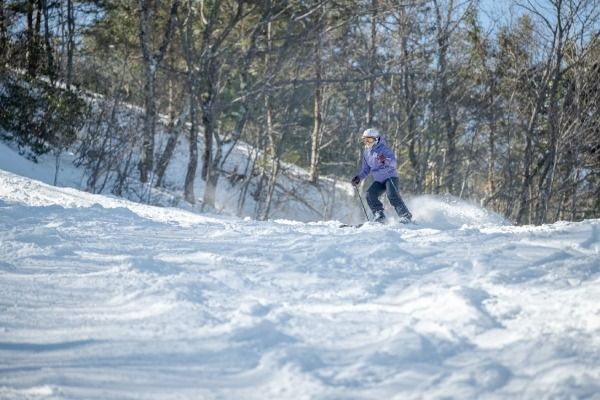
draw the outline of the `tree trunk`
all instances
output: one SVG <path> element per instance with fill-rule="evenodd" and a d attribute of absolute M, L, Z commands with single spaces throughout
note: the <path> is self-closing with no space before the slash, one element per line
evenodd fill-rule
<path fill-rule="evenodd" d="M 489 128 L 488 145 L 487 179 L 485 201 L 486 205 L 495 195 L 496 190 L 495 181 L 495 176 L 494 172 L 496 157 L 495 149 L 496 143 L 496 124 L 495 99 L 495 92 L 496 86 L 495 79 L 493 76 L 488 78 L 489 84 L 489 98 L 487 106 L 489 107 L 489 113 L 488 124 Z"/>
<path fill-rule="evenodd" d="M 404 97 L 404 113 L 407 120 L 406 125 L 406 133 L 405 137 L 408 138 L 408 154 L 414 177 L 414 192 L 419 193 L 423 192 L 424 176 L 424 172 L 427 168 L 422 168 L 422 164 L 420 160 L 420 155 L 417 151 L 417 145 L 419 140 L 417 136 L 417 126 L 415 116 L 416 100 L 414 90 L 414 75 L 411 67 L 409 63 L 410 55 L 408 40 L 409 31 L 405 28 L 407 17 L 404 8 L 400 8 L 401 21 L 400 40 L 402 58 L 401 60 L 402 90 Z"/>
<path fill-rule="evenodd" d="M 258 149 L 253 148 L 248 157 L 246 165 L 244 172 L 244 180 L 241 186 L 240 195 L 238 201 L 237 212 L 237 216 L 242 216 L 247 194 L 248 189 L 253 177 L 253 171 L 255 170 L 256 162 L 258 158 Z"/>
<path fill-rule="evenodd" d="M 269 145 L 269 149 L 268 153 L 270 158 L 271 165 L 271 169 L 268 181 L 264 207 L 261 217 L 262 221 L 268 219 L 272 202 L 275 186 L 280 164 L 276 141 L 275 134 L 273 127 L 273 114 L 270 90 L 265 95 L 266 129 Z"/>
<path fill-rule="evenodd" d="M 572 221 L 576 220 L 577 216 L 577 196 L 579 177 L 579 168 L 576 167 L 576 160 L 575 162 L 577 156 L 573 153 L 572 157 L 574 161 L 573 163 L 574 167 L 573 179 L 572 180 L 570 197 L 571 195 L 570 216 L 570 220 Z"/>
<path fill-rule="evenodd" d="M 216 129 L 216 113 L 214 109 L 216 97 L 218 93 L 218 67 L 212 64 L 215 61 L 210 61 L 209 72 L 208 76 L 214 77 L 208 83 L 208 87 L 204 95 L 204 100 L 202 106 L 202 120 L 204 131 L 204 152 L 202 160 L 203 164 L 202 175 L 205 181 L 205 189 L 203 197 L 203 207 L 206 206 L 214 208 L 216 203 L 216 190 L 220 174 L 219 170 L 219 166 L 222 155 L 222 144 Z"/>
<path fill-rule="evenodd" d="M 117 176 L 117 180 L 113 189 L 113 193 L 117 196 L 122 196 L 124 190 L 126 186 L 126 182 L 129 176 L 129 172 L 131 161 L 133 157 L 133 152 L 132 148 L 134 143 L 130 142 L 129 150 L 127 153 L 126 161 L 122 169 L 118 167 Z"/>
<path fill-rule="evenodd" d="M 267 191 L 264 208 L 264 211 L 261 220 L 268 220 L 271 209 L 275 187 L 276 185 L 277 177 L 279 173 L 280 165 L 280 161 L 278 157 L 272 160 L 270 175 L 268 181 L 267 187 Z"/>
<path fill-rule="evenodd" d="M 153 167 L 154 141 L 156 117 L 155 92 L 155 66 L 151 64 L 147 64 L 145 70 L 146 79 L 144 87 L 144 99 L 145 113 L 143 121 L 143 130 L 142 145 L 139 162 L 140 182 L 147 183 L 149 179 L 149 174 Z"/>
<path fill-rule="evenodd" d="M 377 42 L 377 27 L 378 5 L 378 0 L 371 0 L 371 25 L 370 46 L 368 52 L 368 70 L 369 76 L 367 92 L 367 110 L 366 121 L 367 127 L 373 126 L 374 120 L 375 85 L 375 70 L 376 64 Z"/>
<path fill-rule="evenodd" d="M 238 22 L 240 21 L 244 7 L 244 1 L 238 0 L 236 10 L 218 36 L 214 37 L 214 28 L 219 25 L 220 1 L 213 4 L 209 25 L 203 33 L 203 50 L 209 53 L 203 60 L 201 69 L 203 74 L 202 113 L 202 118 L 204 130 L 204 142 L 203 169 L 202 174 L 205 180 L 204 206 L 215 207 L 216 195 L 216 190 L 220 174 L 218 169 L 222 154 L 222 146 L 216 130 L 217 112 L 214 108 L 219 92 L 220 65 L 221 61 L 216 55 L 217 51 Z M 217 147 L 213 150 L 213 145 L 216 140 Z"/>
<path fill-rule="evenodd" d="M 177 144 L 184 120 L 186 120 L 189 109 L 189 97 L 183 106 L 178 117 L 175 114 L 176 103 L 174 86 L 175 82 L 174 69 L 172 51 L 173 47 L 171 47 L 169 60 L 168 89 L 168 104 L 167 108 L 168 122 L 167 128 L 168 134 L 168 139 L 162 154 L 157 163 L 156 170 L 155 187 L 162 187 L 164 184 L 164 176 Z"/>
<path fill-rule="evenodd" d="M 438 73 L 437 77 L 440 89 L 438 104 L 446 137 L 446 151 L 444 155 L 444 179 L 443 183 L 446 189 L 447 193 L 454 193 L 455 189 L 456 173 L 456 162 L 457 157 L 456 152 L 456 134 L 457 128 L 456 123 L 450 109 L 450 91 L 448 79 L 447 63 L 450 34 L 450 17 L 453 5 L 451 1 L 448 6 L 447 15 L 443 20 L 441 6 L 434 0 L 436 16 L 437 41 Z"/>
<path fill-rule="evenodd" d="M 172 158 L 179 138 L 183 129 L 188 116 L 191 112 L 189 97 L 187 102 L 185 103 L 181 112 L 169 126 L 169 136 L 164 150 L 156 166 L 156 180 L 155 187 L 164 187 L 164 177 L 168 166 Z M 196 123 L 197 125 L 197 117 L 194 116 Z"/>
<path fill-rule="evenodd" d="M 193 8 L 191 0 L 188 0 L 186 9 L 187 13 L 185 20 L 185 25 L 180 25 L 182 46 L 187 68 L 187 78 L 189 105 L 190 120 L 189 143 L 189 157 L 188 164 L 184 186 L 184 198 L 191 204 L 195 204 L 196 198 L 194 191 L 194 184 L 198 163 L 198 132 L 197 109 L 197 100 L 198 80 L 195 71 L 194 56 L 195 50 L 192 23 Z M 175 136 L 171 135 L 167 147 L 172 146 L 174 149 L 176 142 Z M 179 122 L 185 121 L 184 117 Z M 172 138 L 173 143 L 170 143 Z"/>
<path fill-rule="evenodd" d="M 73 75 L 73 62 L 74 46 L 75 24 L 74 9 L 73 4 L 73 0 L 67 0 L 67 55 L 66 78 L 66 86 L 68 91 L 71 87 Z"/>
<path fill-rule="evenodd" d="M 531 167 L 533 155 L 532 140 L 530 130 L 528 129 L 525 139 L 526 143 L 522 168 L 523 170 L 523 175 L 520 195 L 520 199 L 517 211 L 516 222 L 522 225 L 525 221 L 525 217 L 528 209 L 527 206 L 530 200 L 530 195 L 533 178 L 531 174 Z M 533 120 L 537 114 L 537 112 L 533 112 L 531 124 L 533 124 Z M 531 223 L 531 219 L 527 222 Z"/>
<path fill-rule="evenodd" d="M 322 31 L 321 26 L 322 22 L 318 19 L 317 26 L 315 50 L 315 78 L 316 78 L 313 109 L 313 129 L 311 137 L 311 151 L 310 174 L 310 181 L 316 184 L 318 177 L 319 153 L 322 119 L 322 85 L 321 81 L 322 75 L 321 50 L 321 39 Z M 322 15 L 317 18 L 321 19 Z"/>
<path fill-rule="evenodd" d="M 537 223 L 541 224 L 546 221 L 546 217 L 553 192 L 554 178 L 558 154 L 558 143 L 560 116 L 558 92 L 562 79 L 563 44 L 563 37 L 564 33 L 562 25 L 558 23 L 557 32 L 556 57 L 548 102 L 549 102 L 548 129 L 550 136 L 548 166 L 549 173 L 546 179 L 542 179 L 542 187 L 540 193 L 540 200 L 538 204 Z"/>
<path fill-rule="evenodd" d="M 154 17 L 154 10 L 152 10 L 152 0 L 140 0 L 141 15 L 140 20 L 140 41 L 144 63 L 145 78 L 144 91 L 144 103 L 145 109 L 143 135 L 139 164 L 140 180 L 143 183 L 147 183 L 153 168 L 154 146 L 154 141 L 156 121 L 156 105 L 155 100 L 156 86 L 156 76 L 157 70 L 166 52 L 172 36 L 174 22 L 177 11 L 179 0 L 172 0 L 171 8 L 161 44 L 154 54 L 151 49 L 153 34 L 153 28 L 152 21 Z"/>
<path fill-rule="evenodd" d="M 523 170 L 523 175 L 520 193 L 520 198 L 517 211 L 516 222 L 522 225 L 525 221 L 525 216 L 527 216 L 527 223 L 531 224 L 533 221 L 532 202 L 531 204 L 532 194 L 532 187 L 534 174 L 532 170 L 533 156 L 533 138 L 535 134 L 535 127 L 544 102 L 546 98 L 548 77 L 550 69 L 548 65 L 540 86 L 540 89 L 536 95 L 535 103 L 530 115 L 525 135 L 525 139 L 526 145 L 524 154 L 522 170 Z"/>
<path fill-rule="evenodd" d="M 49 23 L 48 0 L 41 0 L 42 5 L 43 9 L 44 21 L 44 37 L 46 56 L 46 61 L 47 63 L 46 68 L 46 72 L 52 82 L 53 80 L 54 82 L 56 70 L 55 72 L 53 51 L 51 43 L 51 39 Z"/>
<path fill-rule="evenodd" d="M 26 20 L 27 18 L 26 39 L 27 52 L 26 56 L 27 68 L 28 75 L 35 76 L 37 71 L 38 56 L 37 45 L 37 41 L 34 23 L 35 0 L 27 0 L 27 13 Z"/>
<path fill-rule="evenodd" d="M 41 24 L 43 11 L 42 0 L 37 1 L 35 21 L 34 36 L 33 40 L 35 49 L 34 52 L 35 64 L 36 72 L 39 72 L 40 60 L 42 56 L 41 51 Z"/>
<path fill-rule="evenodd" d="M 60 169 L 60 159 L 62 151 L 60 148 L 56 148 L 54 152 L 55 160 L 55 169 L 53 183 L 54 186 L 57 186 L 59 173 Z"/>
<path fill-rule="evenodd" d="M 189 147 L 189 158 L 184 187 L 184 199 L 191 204 L 195 204 L 194 182 L 195 180 L 198 162 L 198 130 L 196 112 L 195 89 L 193 89 L 193 85 L 190 85 L 190 124 Z"/>
<path fill-rule="evenodd" d="M 7 23 L 7 19 L 5 15 L 5 0 L 0 0 L 0 63 L 4 64 L 8 54 L 8 46 Z"/>
<path fill-rule="evenodd" d="M 213 149 L 214 145 L 215 125 L 213 106 L 213 99 L 216 93 L 216 82 L 212 81 L 208 83 L 208 87 L 202 106 L 202 120 L 204 131 L 204 150 L 202 160 L 202 176 L 205 181 L 205 188 L 203 198 L 203 206 L 215 207 L 216 193 L 216 185 L 218 181 L 218 171 L 212 171 L 214 154 Z"/>

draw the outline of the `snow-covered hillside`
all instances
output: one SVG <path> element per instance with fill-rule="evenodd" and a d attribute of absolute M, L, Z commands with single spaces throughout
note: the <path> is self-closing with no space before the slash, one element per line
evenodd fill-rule
<path fill-rule="evenodd" d="M 419 225 L 339 228 L 336 221 L 306 223 L 284 220 L 263 222 L 149 206 L 53 186 L 23 176 L 43 177 L 41 172 L 17 159 L 0 169 L 0 399 L 243 399 L 600 398 L 600 220 L 517 228 L 476 207 L 457 202 L 449 203 L 430 197 L 410 200 Z"/>

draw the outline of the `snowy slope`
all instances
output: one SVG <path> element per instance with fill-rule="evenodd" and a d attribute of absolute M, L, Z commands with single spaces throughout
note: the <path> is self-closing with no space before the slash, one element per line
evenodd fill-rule
<path fill-rule="evenodd" d="M 281 220 L 263 222 L 147 206 L 67 188 L 58 188 L 0 169 L 0 399 L 259 399 L 600 398 L 600 220 L 531 227 L 512 227 L 483 210 L 461 203 L 447 203 L 431 197 L 413 199 L 413 209 L 421 223 L 416 226 L 374 226 L 340 229 L 335 221 L 306 223 Z M 20 174 L 42 174 L 20 170 Z"/>
<path fill-rule="evenodd" d="M 297 166 L 282 163 L 282 170 L 277 179 L 277 186 L 270 209 L 269 218 L 289 218 L 305 222 L 333 218 L 340 219 L 350 223 L 362 222 L 364 216 L 357 199 L 353 199 L 353 188 L 346 182 L 341 182 L 325 177 L 320 178 L 317 184 L 313 184 L 308 181 L 308 173 Z M 198 173 L 194 182 L 194 190 L 197 201 L 194 206 L 183 200 L 184 180 L 188 162 L 188 143 L 184 140 L 180 140 L 165 175 L 165 188 L 157 189 L 152 185 L 143 185 L 134 178 L 127 181 L 122 197 L 136 202 L 164 206 L 174 206 L 194 211 L 201 211 L 205 183 Z M 12 145 L 0 142 L 0 169 L 36 179 L 51 184 L 55 181 L 56 161 L 54 155 L 48 154 L 37 157 L 39 162 L 35 163 L 20 155 Z M 215 210 L 211 211 L 224 215 L 256 216 L 257 203 L 251 194 L 246 194 L 243 209 L 237 210 L 243 183 L 238 180 L 234 185 L 224 175 L 219 181 L 217 188 Z M 66 152 L 61 155 L 57 179 L 57 186 L 85 189 L 88 177 L 84 170 L 74 165 L 75 157 L 72 152 Z M 225 171 L 244 173 L 250 150 L 247 144 L 239 142 L 231 153 L 223 167 Z M 103 186 L 102 193 L 110 195 L 113 188 L 113 177 Z M 247 193 L 254 193 L 260 176 L 253 176 Z M 164 135 L 158 135 L 160 145 L 163 146 Z M 200 152 L 203 146 L 199 143 Z"/>

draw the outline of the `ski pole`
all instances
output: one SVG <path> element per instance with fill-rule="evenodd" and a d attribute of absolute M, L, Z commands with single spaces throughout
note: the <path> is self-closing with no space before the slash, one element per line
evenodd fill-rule
<path fill-rule="evenodd" d="M 394 183 L 394 181 L 390 178 L 389 180 L 390 182 L 394 188 L 394 189 L 398 195 L 400 195 L 399 191 Z"/>
<path fill-rule="evenodd" d="M 362 197 L 358 188 L 359 187 L 355 187 L 355 189 L 357 193 L 363 210 L 367 220 L 368 222 L 369 218 L 366 209 L 363 202 Z"/>

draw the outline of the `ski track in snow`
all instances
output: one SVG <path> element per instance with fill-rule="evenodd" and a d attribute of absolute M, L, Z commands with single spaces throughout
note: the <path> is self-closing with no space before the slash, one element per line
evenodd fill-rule
<path fill-rule="evenodd" d="M 0 170 L 0 399 L 255 399 L 600 398 L 600 220 L 520 228 L 507 225 L 479 210 L 459 204 L 439 206 L 433 198 L 420 199 L 421 209 L 413 208 L 420 225 L 396 225 L 338 229 L 338 221 L 307 223 L 282 220 L 263 222 L 228 217 L 193 214 L 179 209 L 159 208 L 48 185 Z"/>

